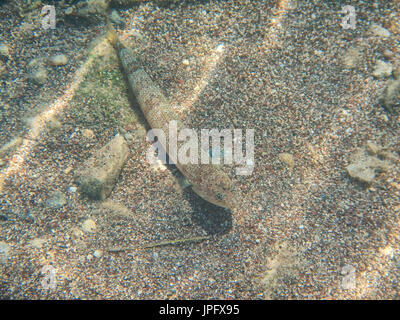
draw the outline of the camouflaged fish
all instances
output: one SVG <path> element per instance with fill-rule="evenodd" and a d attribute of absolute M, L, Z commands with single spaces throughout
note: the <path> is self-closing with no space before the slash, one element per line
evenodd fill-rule
<path fill-rule="evenodd" d="M 107 38 L 115 49 L 120 60 L 122 70 L 128 80 L 128 84 L 136 98 L 147 121 L 153 129 L 162 129 L 167 136 L 168 140 L 173 139 L 177 142 L 177 137 L 168 137 L 170 121 L 176 121 L 178 132 L 185 127 L 157 84 L 151 80 L 149 76 L 135 57 L 133 53 L 120 42 L 115 30 L 109 25 Z M 234 208 L 236 203 L 234 193 L 233 183 L 219 165 L 213 164 L 208 164 L 186 164 L 176 163 L 177 167 L 190 183 L 194 192 L 207 201 L 215 205 L 230 209 Z M 164 146 L 164 150 L 168 153 L 168 143 Z"/>

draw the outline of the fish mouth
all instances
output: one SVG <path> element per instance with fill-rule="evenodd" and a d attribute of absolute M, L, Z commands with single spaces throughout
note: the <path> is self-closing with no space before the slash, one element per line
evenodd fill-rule
<path fill-rule="evenodd" d="M 217 206 L 232 210 L 235 206 L 227 203 L 225 201 L 221 201 L 216 199 L 214 199 L 206 195 L 201 191 L 194 185 L 192 185 L 192 190 L 203 199 L 208 202 L 213 204 Z"/>

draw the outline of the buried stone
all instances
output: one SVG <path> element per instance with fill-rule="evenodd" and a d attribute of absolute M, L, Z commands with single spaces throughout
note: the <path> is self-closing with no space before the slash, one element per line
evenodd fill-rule
<path fill-rule="evenodd" d="M 397 79 L 389 80 L 386 88 L 384 92 L 382 98 L 381 102 L 382 100 L 383 105 L 388 112 L 395 114 L 399 113 L 400 109 L 400 77 Z"/>
<path fill-rule="evenodd" d="M 129 151 L 127 143 L 121 135 L 117 135 L 103 147 L 95 152 L 90 158 L 86 160 L 83 164 L 77 171 L 75 175 L 75 182 L 79 187 L 80 192 L 91 199 L 98 200 L 103 200 L 109 196 L 124 164 L 128 156 Z"/>
<path fill-rule="evenodd" d="M 386 150 L 386 147 L 379 146 L 371 141 L 368 141 L 364 148 L 359 148 L 351 157 L 351 162 L 346 168 L 349 175 L 353 178 L 364 183 L 370 184 L 373 183 L 377 175 L 381 173 L 387 172 L 393 168 L 398 159 L 397 155 Z"/>

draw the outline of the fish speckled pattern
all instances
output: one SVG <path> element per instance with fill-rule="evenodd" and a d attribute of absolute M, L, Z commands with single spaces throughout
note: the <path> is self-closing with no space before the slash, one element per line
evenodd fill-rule
<path fill-rule="evenodd" d="M 178 132 L 186 127 L 179 118 L 160 88 L 149 76 L 129 49 L 122 45 L 114 29 L 110 26 L 108 34 L 108 39 L 116 50 L 121 63 L 122 70 L 125 74 L 128 80 L 128 84 L 136 98 L 147 121 L 153 129 L 162 129 L 170 142 L 171 139 L 179 140 L 177 138 L 169 136 L 169 125 L 170 121 L 176 121 Z M 232 181 L 222 169 L 220 165 L 211 164 L 182 164 L 176 161 L 176 166 L 189 181 L 194 192 L 207 201 L 214 204 L 222 207 L 231 209 L 235 207 L 236 203 L 235 191 Z M 162 147 L 164 147 L 169 154 L 168 143 Z M 178 142 L 178 151 L 179 145 L 185 142 Z"/>

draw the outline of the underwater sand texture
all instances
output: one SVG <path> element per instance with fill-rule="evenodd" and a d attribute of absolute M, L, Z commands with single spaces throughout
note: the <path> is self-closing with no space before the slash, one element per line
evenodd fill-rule
<path fill-rule="evenodd" d="M 127 24 L 118 31 L 122 40 L 142 58 L 146 71 L 167 95 L 189 128 L 250 128 L 255 130 L 255 170 L 251 176 L 234 176 L 234 166 L 224 166 L 242 195 L 239 208 L 230 212 L 213 207 L 180 185 L 181 176 L 174 166 L 152 166 L 145 160 L 149 142 L 144 138 L 149 128 L 135 103 L 131 101 L 115 53 L 102 35 L 104 25 L 81 25 L 60 22 L 54 31 L 41 30 L 36 11 L 23 18 L 13 16 L 4 5 L 0 7 L 1 39 L 10 45 L 10 57 L 5 63 L 9 74 L 2 76 L 0 140 L 1 146 L 17 137 L 22 137 L 11 152 L 1 159 L 6 162 L 0 169 L 0 297 L 14 299 L 391 299 L 399 297 L 400 256 L 399 239 L 400 181 L 398 166 L 376 178 L 372 185 L 364 185 L 352 179 L 345 171 L 352 154 L 370 139 L 380 145 L 391 145 L 394 152 L 400 152 L 399 115 L 387 113 L 379 101 L 387 80 L 371 76 L 377 61 L 388 48 L 394 53 L 393 65 L 399 67 L 400 3 L 360 2 L 357 6 L 357 24 L 354 30 L 341 28 L 341 3 L 329 4 L 322 1 L 235 1 L 231 0 L 158 7 L 150 1 L 118 11 Z M 106 144 L 117 132 L 129 137 L 130 155 L 109 198 L 101 203 L 80 196 L 73 183 L 74 170 L 94 152 Z M 27 66 L 32 59 L 61 53 L 70 58 L 65 66 L 49 67 L 46 83 L 40 86 L 27 80 Z M 136 246 L 176 239 L 208 236 L 213 236 L 205 241 L 135 250 Z M 42 269 L 48 265 L 54 266 L 57 280 L 54 290 L 44 289 Z M 356 279 L 354 288 L 344 289 L 342 283 L 349 266 L 353 267 Z M 390 37 L 383 38 L 370 33 L 370 26 L 374 22 L 390 31 Z M 355 66 L 350 68 L 342 62 L 351 47 L 359 53 Z M 59 206 L 50 204 L 60 192 L 65 196 Z M 282 154 L 290 154 L 290 162 L 282 161 Z M 110 252 L 116 246 L 126 250 Z"/>

